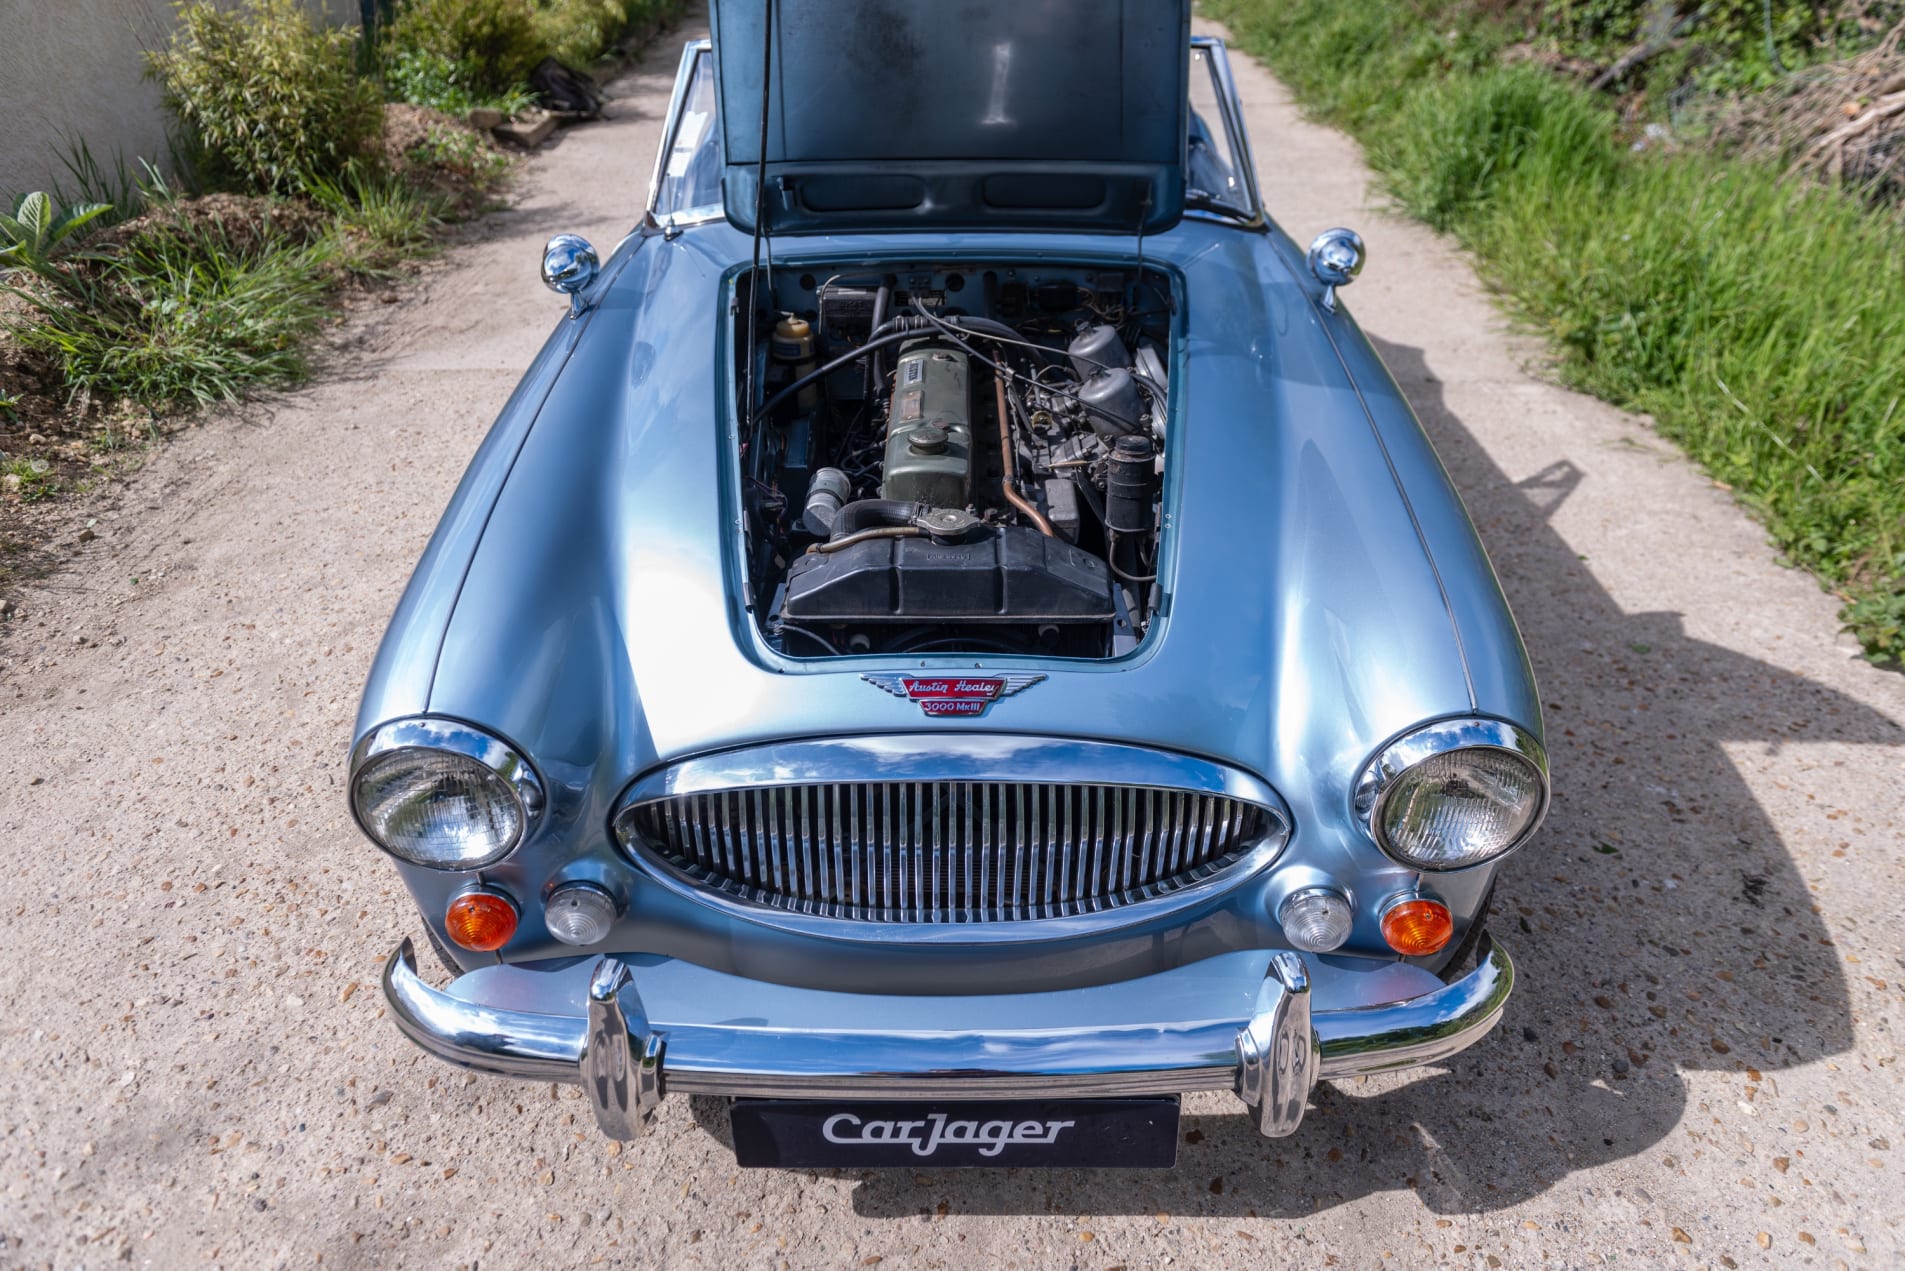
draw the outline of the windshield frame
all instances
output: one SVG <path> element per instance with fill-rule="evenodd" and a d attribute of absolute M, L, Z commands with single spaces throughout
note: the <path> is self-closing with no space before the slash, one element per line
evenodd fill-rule
<path fill-rule="evenodd" d="M 1247 206 L 1236 206 L 1228 199 L 1210 197 L 1210 191 L 1196 191 L 1208 201 L 1202 206 L 1187 201 L 1193 198 L 1188 185 L 1186 214 L 1225 224 L 1259 228 L 1267 223 L 1260 195 L 1253 155 L 1243 123 L 1225 43 L 1216 37 L 1193 34 L 1190 42 L 1193 53 L 1203 53 L 1218 107 L 1216 124 L 1223 129 Z M 725 218 L 721 202 L 677 209 L 665 214 L 658 211 L 665 172 L 683 121 L 684 107 L 697 75 L 714 75 L 712 41 L 705 37 L 685 43 L 667 115 L 667 129 L 654 162 L 644 213 L 646 223 L 683 228 Z M 706 144 L 719 145 L 719 126 L 709 126 Z"/>
<path fill-rule="evenodd" d="M 1187 181 L 1187 213 L 1210 217 L 1226 223 L 1261 227 L 1266 220 L 1258 185 L 1254 159 L 1243 123 L 1226 47 L 1222 40 L 1208 35 L 1193 35 L 1191 42 L 1193 55 L 1200 52 L 1204 55 L 1219 108 L 1219 118 L 1247 206 L 1239 206 L 1208 191 L 1192 190 Z M 1199 194 L 1209 201 L 1207 205 L 1198 207 L 1196 200 Z"/>
<path fill-rule="evenodd" d="M 684 107 L 697 76 L 703 73 L 712 79 L 714 71 L 711 40 L 705 37 L 686 42 L 668 109 L 666 132 L 656 153 L 643 219 L 652 224 L 671 224 L 683 228 L 725 218 L 722 202 L 677 209 L 665 214 L 658 212 L 665 174 L 684 120 Z M 704 144 L 719 145 L 719 129 L 712 118 L 704 134 Z"/>

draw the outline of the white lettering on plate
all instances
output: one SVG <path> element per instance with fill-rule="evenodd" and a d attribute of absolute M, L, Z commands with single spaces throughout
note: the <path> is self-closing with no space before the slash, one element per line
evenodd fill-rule
<path fill-rule="evenodd" d="M 1077 1124 L 1073 1121 L 1006 1121 L 949 1120 L 946 1113 L 932 1113 L 923 1121 L 862 1120 L 851 1113 L 839 1113 L 828 1118 L 821 1129 L 826 1140 L 838 1144 L 907 1144 L 916 1156 L 931 1157 L 944 1145 L 976 1145 L 980 1156 L 997 1157 L 1008 1144 L 1050 1145 L 1056 1141 L 1061 1131 Z"/>

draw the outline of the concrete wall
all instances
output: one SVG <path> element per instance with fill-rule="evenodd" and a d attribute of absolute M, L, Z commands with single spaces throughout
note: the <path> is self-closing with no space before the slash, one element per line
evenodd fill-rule
<path fill-rule="evenodd" d="M 157 87 L 144 78 L 142 52 L 162 45 L 173 25 L 172 0 L 0 0 L 0 199 L 60 182 L 72 186 L 59 158 L 70 140 L 84 139 L 96 157 L 105 163 L 117 152 L 131 166 L 139 156 L 163 163 L 167 155 L 166 120 Z M 341 24 L 358 22 L 359 0 L 307 0 L 313 11 Z"/>

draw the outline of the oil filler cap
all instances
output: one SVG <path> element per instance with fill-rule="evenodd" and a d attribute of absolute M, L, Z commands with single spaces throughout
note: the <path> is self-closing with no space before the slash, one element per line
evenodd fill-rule
<path fill-rule="evenodd" d="M 933 455 L 945 453 L 948 448 L 949 440 L 946 430 L 936 425 L 925 425 L 914 431 L 909 438 L 908 445 L 913 452 L 924 455 Z"/>

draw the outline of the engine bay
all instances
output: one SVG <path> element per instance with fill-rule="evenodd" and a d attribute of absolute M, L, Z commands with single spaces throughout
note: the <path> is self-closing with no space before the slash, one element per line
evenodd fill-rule
<path fill-rule="evenodd" d="M 750 607 L 768 644 L 795 658 L 885 654 L 1018 653 L 1084 658 L 1114 657 L 1137 647 L 1155 616 L 1173 304 L 1169 281 L 1156 270 L 1040 265 L 860 266 L 838 273 L 762 271 L 740 279 L 736 329 L 740 453 Z"/>

